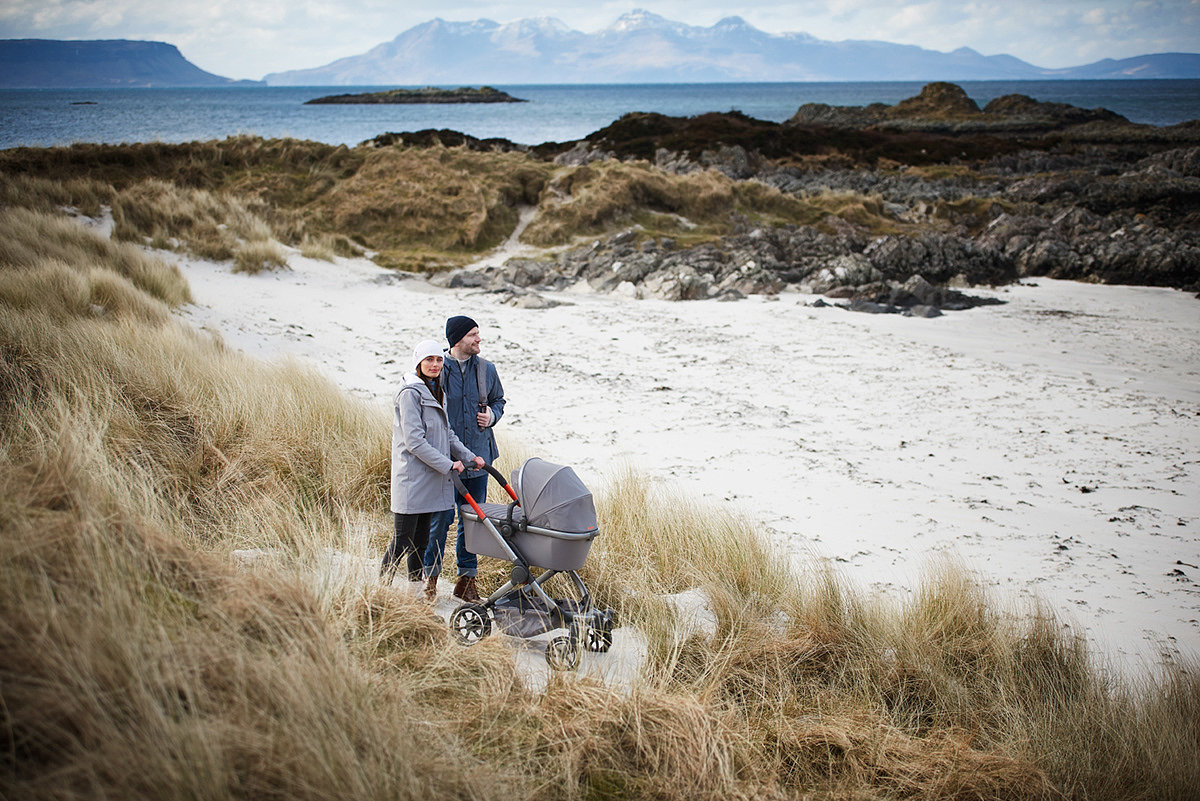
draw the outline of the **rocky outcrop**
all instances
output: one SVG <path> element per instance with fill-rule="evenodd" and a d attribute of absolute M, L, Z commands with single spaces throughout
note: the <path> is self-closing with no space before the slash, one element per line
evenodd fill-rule
<path fill-rule="evenodd" d="M 1196 276 L 1200 270 L 1200 239 L 1194 236 L 1180 237 L 1145 223 L 1127 224 L 1075 207 L 1063 211 L 1053 218 L 1005 214 L 995 220 L 978 239 L 980 245 L 1011 259 L 1019 276 L 1036 276 L 1117 283 L 1168 286 L 1197 290 Z"/>
<path fill-rule="evenodd" d="M 481 139 L 450 129 L 423 129 L 415 132 L 387 132 L 360 143 L 361 146 L 375 147 L 406 146 L 415 147 L 463 147 L 472 151 L 521 152 L 530 152 L 531 148 L 500 138 Z"/>
<path fill-rule="evenodd" d="M 398 88 L 376 92 L 330 95 L 307 100 L 304 104 L 457 104 L 480 103 L 514 103 L 529 102 L 492 87 L 484 86 L 479 88 L 469 87 L 462 87 L 455 89 L 428 87 L 417 89 Z"/>
<path fill-rule="evenodd" d="M 1109 123 L 1130 123 L 1125 117 L 1103 108 L 1083 109 L 1068 104 L 1038 101 L 1023 94 L 1010 94 L 992 100 L 981 110 L 984 116 L 993 118 L 996 122 L 1007 121 L 1010 129 L 1016 124 L 1034 128 L 1041 126 L 1048 129 L 1096 122 Z"/>
<path fill-rule="evenodd" d="M 546 260 L 512 262 L 479 278 L 493 287 L 553 288 L 585 281 L 598 291 L 681 300 L 776 292 L 791 284 L 864 310 L 946 309 L 971 305 L 951 293 L 929 298 L 910 290 L 917 279 L 945 294 L 978 284 L 997 285 L 1030 276 L 1200 289 L 1200 121 L 1163 128 L 1135 125 L 1105 109 L 1082 109 L 1009 94 L 981 108 L 958 86 L 939 82 L 899 104 L 846 108 L 805 105 L 790 122 L 778 125 L 733 112 L 681 118 L 645 113 L 628 114 L 578 143 L 533 151 L 560 164 L 580 166 L 603 160 L 645 159 L 663 172 L 681 175 L 714 169 L 736 181 L 753 180 L 804 200 L 851 192 L 870 206 L 870 220 L 830 212 L 812 226 L 757 227 L 744 220 L 738 233 L 688 248 L 632 229 Z"/>
<path fill-rule="evenodd" d="M 790 285 L 832 297 L 891 305 L 897 311 L 915 306 L 951 309 L 967 308 L 978 304 L 966 295 L 935 284 L 990 284 L 1010 281 L 1017 275 L 1014 263 L 1003 254 L 978 248 L 949 237 L 929 236 L 914 240 L 894 236 L 868 240 L 849 234 L 830 235 L 808 226 L 754 230 L 713 243 L 679 249 L 669 240 L 639 242 L 633 229 L 546 260 L 511 259 L 501 266 L 459 271 L 441 279 L 443 285 L 512 293 L 561 290 L 584 280 L 594 291 L 670 300 L 737 299 L 753 294 L 775 294 Z"/>
<path fill-rule="evenodd" d="M 962 88 L 952 83 L 936 82 L 925 86 L 918 95 L 901 101 L 895 105 L 876 104 L 860 107 L 834 107 L 823 104 L 805 104 L 784 124 L 789 126 L 812 125 L 855 128 L 872 127 L 933 132 L 985 132 L 993 134 L 1018 134 L 1045 133 L 1096 123 L 1123 126 L 1132 125 L 1127 119 L 1106 109 L 1083 109 L 1066 104 L 1042 102 L 1024 95 L 1014 94 L 994 99 L 981 110 Z"/>
<path fill-rule="evenodd" d="M 960 86 L 946 82 L 935 82 L 926 85 L 918 95 L 899 102 L 889 111 L 888 116 L 895 118 L 932 119 L 958 119 L 969 118 L 979 114 L 979 107 Z"/>

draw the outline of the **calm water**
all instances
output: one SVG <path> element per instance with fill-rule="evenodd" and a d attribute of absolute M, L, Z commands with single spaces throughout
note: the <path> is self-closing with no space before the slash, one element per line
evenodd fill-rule
<path fill-rule="evenodd" d="M 476 105 L 306 106 L 303 101 L 331 93 L 376 91 L 381 87 L 256 87 L 179 89 L 0 90 L 0 148 L 59 145 L 81 142 L 191 141 L 241 134 L 296 138 L 352 145 L 382 133 L 437 128 L 458 130 L 480 138 L 499 137 L 526 144 L 579 139 L 633 110 L 684 116 L 713 111 L 737 110 L 754 117 L 778 122 L 789 118 L 803 102 L 818 102 L 839 105 L 892 104 L 918 93 L 925 82 L 873 82 L 867 83 L 654 84 L 640 85 L 537 85 L 500 87 L 529 103 Z M 1200 80 L 1124 81 L 1025 81 L 959 82 L 980 107 L 997 96 L 1020 92 L 1042 101 L 1063 102 L 1086 108 L 1105 107 L 1136 122 L 1164 125 L 1200 118 Z"/>

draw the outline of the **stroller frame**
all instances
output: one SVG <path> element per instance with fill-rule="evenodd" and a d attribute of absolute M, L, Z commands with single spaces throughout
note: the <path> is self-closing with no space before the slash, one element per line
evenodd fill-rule
<path fill-rule="evenodd" d="M 518 591 L 539 600 L 558 625 L 551 628 L 567 628 L 567 635 L 553 638 L 547 644 L 545 655 L 550 667 L 557 670 L 573 670 L 578 667 L 582 648 L 603 653 L 611 646 L 616 617 L 615 610 L 597 608 L 592 602 L 591 594 L 576 569 L 557 569 L 538 564 L 539 559 L 527 557 L 526 551 L 534 553 L 528 544 L 524 549 L 515 541 L 526 534 L 557 541 L 538 551 L 542 556 L 551 556 L 555 545 L 574 549 L 594 539 L 599 530 L 574 533 L 541 528 L 513 518 L 514 508 L 521 506 L 520 499 L 500 471 L 489 463 L 482 467 L 500 483 L 512 500 L 507 509 L 507 519 L 494 521 L 467 490 L 457 473 L 451 475 L 454 485 L 472 511 L 460 510 L 466 521 L 476 521 L 487 530 L 495 547 L 482 554 L 511 561 L 512 565 L 509 580 L 480 603 L 463 603 L 452 613 L 449 624 L 452 635 L 460 644 L 471 645 L 490 634 L 497 602 Z M 581 598 L 578 602 L 555 600 L 547 593 L 543 585 L 559 574 L 565 574 Z M 534 578 L 530 567 L 546 568 Z M 525 541 L 537 548 L 539 541 L 525 536 Z M 567 559 L 568 563 L 582 565 L 583 559 Z M 540 561 L 550 561 L 561 556 L 561 549 L 553 558 Z"/>

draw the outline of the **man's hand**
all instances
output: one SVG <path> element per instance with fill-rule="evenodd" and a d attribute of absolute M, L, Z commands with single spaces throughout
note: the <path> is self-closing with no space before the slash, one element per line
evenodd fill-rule
<path fill-rule="evenodd" d="M 480 428 L 483 429 L 487 428 L 491 423 L 492 419 L 492 412 L 490 408 L 487 408 L 483 411 L 477 412 L 477 423 Z"/>

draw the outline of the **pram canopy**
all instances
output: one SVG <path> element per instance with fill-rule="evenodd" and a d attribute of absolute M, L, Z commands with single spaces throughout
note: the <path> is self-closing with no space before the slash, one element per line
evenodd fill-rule
<path fill-rule="evenodd" d="M 528 525 L 565 532 L 582 533 L 597 530 L 597 518 L 591 493 L 570 467 L 553 464 L 534 456 L 511 474 L 511 484 L 518 497 Z"/>

